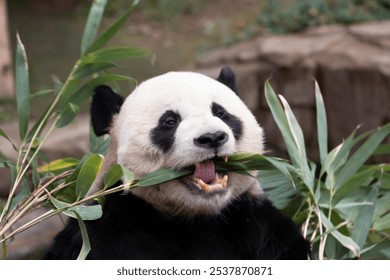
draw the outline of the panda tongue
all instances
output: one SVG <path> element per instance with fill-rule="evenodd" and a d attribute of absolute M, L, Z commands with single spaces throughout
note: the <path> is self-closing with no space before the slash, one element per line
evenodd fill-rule
<path fill-rule="evenodd" d="M 208 184 L 213 182 L 215 178 L 215 169 L 214 162 L 211 160 L 207 160 L 209 161 L 199 162 L 195 164 L 195 169 L 194 174 L 193 176 L 197 178 L 202 180 L 203 182 L 208 183 Z"/>

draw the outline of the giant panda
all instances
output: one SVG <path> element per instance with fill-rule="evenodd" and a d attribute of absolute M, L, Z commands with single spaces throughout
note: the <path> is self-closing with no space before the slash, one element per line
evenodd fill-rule
<path fill-rule="evenodd" d="M 96 87 L 90 110 L 93 128 L 97 135 L 110 134 L 112 141 L 101 172 L 96 180 L 100 185 L 105 172 L 112 164 L 119 163 L 133 171 L 137 178 L 162 168 L 171 168 L 177 170 L 193 166 L 195 173 L 189 176 L 146 188 L 131 189 L 126 195 L 118 193 L 107 196 L 104 204 L 103 215 L 99 220 L 85 221 L 92 249 L 88 255 L 89 259 L 307 259 L 310 254 L 309 244 L 302 236 L 297 226 L 277 210 L 267 198 L 256 178 L 235 173 L 220 174 L 216 173 L 213 159 L 219 157 L 223 158 L 238 152 L 263 153 L 263 131 L 252 114 L 239 97 L 234 73 L 229 67 L 223 67 L 217 80 L 198 73 L 188 72 L 171 72 L 149 79 L 142 83 L 124 100 L 107 86 Z M 73 218 L 57 236 L 45 256 L 46 259 L 76 259 L 81 249 L 82 239 L 77 222 Z"/>

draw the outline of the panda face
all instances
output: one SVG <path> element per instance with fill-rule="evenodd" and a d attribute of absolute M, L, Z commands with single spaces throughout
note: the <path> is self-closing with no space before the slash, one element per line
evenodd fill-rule
<path fill-rule="evenodd" d="M 217 214 L 230 202 L 244 192 L 249 191 L 259 196 L 262 192 L 256 179 L 232 173 L 222 174 L 216 173 L 213 159 L 217 157 L 225 158 L 230 155 L 237 152 L 263 153 L 263 132 L 254 117 L 232 89 L 227 85 L 200 74 L 188 72 L 171 72 L 146 81 L 139 85 L 125 101 L 118 116 L 114 120 L 110 131 L 117 145 L 117 162 L 132 170 L 138 178 L 153 171 L 163 168 L 170 168 L 178 170 L 189 167 L 194 167 L 194 174 L 181 179 L 146 188 L 135 188 L 132 192 L 162 211 L 177 215 Z"/>

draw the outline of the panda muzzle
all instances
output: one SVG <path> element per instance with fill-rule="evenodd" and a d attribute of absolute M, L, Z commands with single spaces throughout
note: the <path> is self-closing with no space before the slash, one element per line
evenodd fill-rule
<path fill-rule="evenodd" d="M 206 161 L 196 163 L 194 172 L 190 179 L 199 189 L 205 191 L 205 192 L 224 189 L 227 187 L 228 179 L 228 175 L 221 175 L 216 172 L 214 163 L 211 159 Z"/>

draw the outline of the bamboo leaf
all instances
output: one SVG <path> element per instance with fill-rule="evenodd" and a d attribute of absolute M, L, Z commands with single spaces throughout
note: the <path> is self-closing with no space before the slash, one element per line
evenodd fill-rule
<path fill-rule="evenodd" d="M 340 244 L 349 249 L 354 255 L 358 257 L 360 254 L 360 249 L 353 239 L 340 233 L 327 217 L 326 217 L 322 211 L 319 211 L 322 224 L 327 228 L 333 236 L 334 237 L 340 242 Z"/>
<path fill-rule="evenodd" d="M 80 63 L 88 64 L 91 63 L 105 63 L 109 62 L 111 63 L 114 61 L 132 58 L 148 56 L 150 53 L 144 49 L 132 47 L 112 46 L 114 47 L 109 47 L 92 52 L 87 55 L 81 59 Z"/>
<path fill-rule="evenodd" d="M 85 27 L 82 39 L 81 46 L 81 54 L 82 56 L 86 54 L 88 50 L 95 40 L 104 12 L 107 2 L 107 0 L 94 0 L 89 12 L 88 18 Z"/>
<path fill-rule="evenodd" d="M 67 157 L 69 158 L 64 158 L 56 160 L 53 161 L 49 163 L 38 167 L 37 170 L 40 173 L 53 172 L 53 173 L 57 172 L 61 172 L 74 168 L 78 165 L 79 161 L 79 159 Z"/>
<path fill-rule="evenodd" d="M 29 97 L 31 99 L 36 98 L 34 97 L 39 97 L 51 94 L 52 94 L 56 91 L 53 89 L 47 89 L 43 90 L 39 90 L 31 94 Z"/>
<path fill-rule="evenodd" d="M 390 144 L 382 144 L 381 146 L 380 144 L 373 154 L 374 155 L 386 155 L 390 154 Z"/>
<path fill-rule="evenodd" d="M 62 128 L 64 127 L 73 121 L 80 109 L 81 108 L 77 105 L 72 103 L 68 103 L 68 104 L 65 108 L 58 116 L 55 124 L 56 128 Z"/>
<path fill-rule="evenodd" d="M 29 82 L 29 72 L 27 58 L 24 46 L 18 34 L 17 33 L 17 38 L 15 60 L 15 84 L 16 98 L 17 108 L 19 127 L 19 131 L 20 139 L 23 140 L 25 136 L 28 129 L 28 125 L 30 113 L 30 106 L 29 97 L 30 93 Z"/>
<path fill-rule="evenodd" d="M 79 173 L 77 177 L 76 187 L 75 191 L 78 199 L 83 198 L 92 185 L 92 184 L 96 177 L 100 169 L 103 162 L 103 158 L 101 155 L 97 154 L 91 154 L 87 159 L 81 168 Z"/>
<path fill-rule="evenodd" d="M 361 249 L 365 243 L 368 234 L 372 224 L 373 215 L 374 211 L 374 206 L 376 202 L 378 195 L 379 189 L 379 185 L 377 182 L 373 187 L 367 196 L 366 202 L 370 202 L 372 204 L 361 207 L 358 216 L 355 221 L 355 225 L 351 234 L 351 237 Z"/>
<path fill-rule="evenodd" d="M 77 258 L 77 260 L 85 260 L 89 253 L 91 249 L 91 247 L 87 230 L 86 226 L 83 220 L 80 215 L 76 212 L 74 210 L 75 215 L 76 215 L 82 238 L 82 247 L 79 254 Z"/>
<path fill-rule="evenodd" d="M 123 173 L 122 166 L 119 164 L 115 164 L 108 170 L 104 178 L 104 188 L 108 188 L 115 184 L 116 183 L 123 177 Z"/>
<path fill-rule="evenodd" d="M 368 184 L 375 178 L 373 177 L 374 173 L 379 169 L 375 166 L 374 166 L 356 173 L 346 182 L 341 186 L 337 189 L 335 191 L 333 202 L 337 202 L 341 199 L 347 197 L 351 193 L 356 190 L 360 188 L 365 184 Z"/>
<path fill-rule="evenodd" d="M 8 136 L 1 128 L 0 130 L 0 136 L 6 139 L 12 146 L 15 151 L 17 151 L 18 150 L 16 146 Z"/>
<path fill-rule="evenodd" d="M 100 63 L 79 63 L 74 73 L 73 74 L 73 78 L 76 79 L 80 79 L 85 77 L 110 68 L 115 67 L 121 67 L 117 64 L 108 62 L 102 62 Z"/>
<path fill-rule="evenodd" d="M 133 182 L 135 178 L 134 173 L 125 167 L 126 166 L 121 165 L 120 166 L 122 170 L 122 179 L 124 183 L 124 185 L 129 187 Z"/>
<path fill-rule="evenodd" d="M 295 143 L 295 146 L 298 148 L 298 152 L 300 156 L 300 161 L 304 159 L 306 163 L 306 154 L 305 143 L 303 133 L 301 128 L 287 101 L 286 100 L 283 96 L 279 95 L 279 97 L 282 102 L 284 109 L 286 118 L 292 135 Z"/>
<path fill-rule="evenodd" d="M 279 96 L 280 100 L 281 100 L 284 107 L 285 114 L 290 131 L 294 141 L 297 148 L 297 156 L 296 163 L 300 170 L 300 175 L 303 180 L 305 184 L 309 189 L 312 194 L 314 194 L 314 178 L 308 164 L 306 153 L 305 143 L 303 133 L 301 128 L 288 103 L 283 96 Z"/>
<path fill-rule="evenodd" d="M 283 137 L 289 155 L 292 162 L 295 166 L 299 166 L 300 160 L 299 162 L 299 157 L 298 148 L 295 143 L 294 138 L 290 130 L 288 122 L 282 107 L 268 80 L 265 83 L 265 94 L 268 105 L 269 106 L 274 119 Z"/>
<path fill-rule="evenodd" d="M 370 157 L 379 145 L 390 133 L 390 123 L 380 128 L 368 138 L 364 144 L 356 151 L 340 170 L 335 179 L 336 181 L 335 188 L 339 187 L 347 181 L 366 161 Z"/>
<path fill-rule="evenodd" d="M 390 215 L 390 192 L 388 192 L 379 198 L 378 199 L 375 205 L 374 214 L 373 220 L 375 221 L 386 215 Z M 390 216 L 388 216 L 389 221 L 390 220 Z"/>
<path fill-rule="evenodd" d="M 63 213 L 68 216 L 74 218 L 78 218 L 75 214 L 75 212 L 79 214 L 82 220 L 94 220 L 98 219 L 102 216 L 103 212 L 102 211 L 102 207 L 100 204 L 94 205 L 81 205 L 71 206 L 71 204 L 61 201 L 57 199 L 52 196 L 48 197 L 52 203 L 57 209 L 62 210 L 62 214 Z"/>
<path fill-rule="evenodd" d="M 88 49 L 88 53 L 91 52 L 95 51 L 100 48 L 108 42 L 118 31 L 121 27 L 123 27 L 129 17 L 132 13 L 135 7 L 138 5 L 139 1 L 133 1 L 133 3 L 129 9 L 127 9 L 125 13 L 111 25 L 108 29 L 104 31 Z"/>
<path fill-rule="evenodd" d="M 65 86 L 66 87 L 61 90 L 60 89 L 61 94 L 60 107 L 63 111 L 68 104 L 71 98 L 75 93 L 76 92 L 80 82 L 79 80 L 73 77 L 70 77 L 67 82 Z M 78 105 L 77 103 L 74 104 Z"/>
<path fill-rule="evenodd" d="M 326 112 L 322 95 L 318 84 L 316 80 L 315 83 L 315 88 L 316 110 L 317 129 L 318 139 L 318 143 L 319 147 L 320 159 L 321 163 L 324 163 L 326 156 L 328 153 L 328 138 L 327 123 L 327 119 Z"/>
<path fill-rule="evenodd" d="M 9 212 L 10 211 L 16 207 L 23 199 L 29 195 L 30 195 L 30 191 L 29 186 L 26 180 L 23 180 L 23 183 L 21 189 L 18 194 L 14 197 L 12 198 L 11 203 L 9 208 Z"/>
<path fill-rule="evenodd" d="M 388 213 L 382 217 L 374 222 L 373 227 L 374 230 L 378 231 L 382 231 L 386 230 L 386 231 L 390 230 L 390 214 Z"/>
<path fill-rule="evenodd" d="M 92 125 L 90 125 L 89 128 L 89 144 L 90 152 L 93 153 L 105 155 L 111 142 L 111 137 L 109 136 L 96 136 L 93 130 Z"/>
<path fill-rule="evenodd" d="M 138 185 L 141 187 L 145 187 L 160 184 L 164 182 L 172 180 L 191 174 L 193 171 L 189 169 L 177 170 L 165 169 L 162 169 L 155 171 L 148 174 L 144 176 L 138 181 Z"/>
<path fill-rule="evenodd" d="M 81 106 L 93 93 L 95 88 L 99 85 L 104 84 L 115 81 L 123 81 L 136 82 L 133 78 L 121 75 L 113 74 L 105 74 L 107 75 L 102 75 L 89 81 L 76 91 L 73 92 L 72 96 L 69 97 L 69 102 L 70 102 L 79 106 Z"/>

